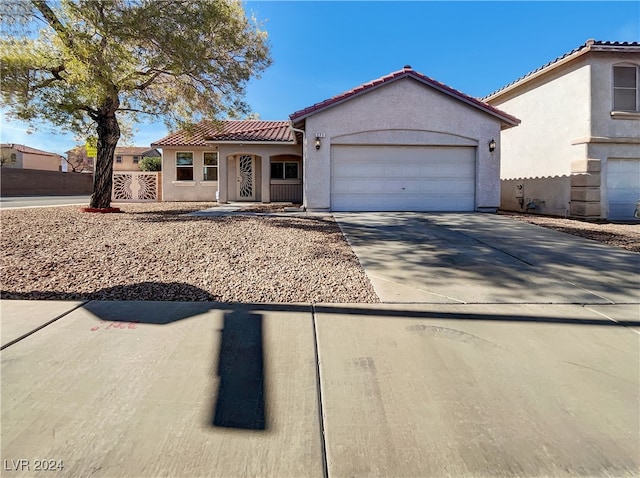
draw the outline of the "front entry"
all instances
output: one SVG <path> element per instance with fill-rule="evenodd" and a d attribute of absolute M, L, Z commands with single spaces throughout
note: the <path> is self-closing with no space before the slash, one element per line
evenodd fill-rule
<path fill-rule="evenodd" d="M 236 191 L 238 200 L 249 200 L 247 201 L 255 200 L 255 170 L 254 157 L 250 155 L 241 155 L 238 160 L 238 164 L 236 182 L 237 187 Z"/>

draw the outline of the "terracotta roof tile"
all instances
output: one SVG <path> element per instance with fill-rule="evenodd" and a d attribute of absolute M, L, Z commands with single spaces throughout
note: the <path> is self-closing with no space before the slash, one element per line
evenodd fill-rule
<path fill-rule="evenodd" d="M 126 146 L 124 147 L 116 147 L 115 152 L 116 155 L 142 155 L 153 150 L 153 148 L 145 147 L 130 147 Z"/>
<path fill-rule="evenodd" d="M 171 134 L 153 143 L 152 146 L 205 146 L 208 141 L 219 142 L 287 142 L 294 143 L 294 137 L 288 121 L 233 120 L 215 121 L 204 120 L 194 126 L 191 131 L 183 130 Z"/>
<path fill-rule="evenodd" d="M 520 82 L 534 76 L 535 74 L 553 66 L 565 59 L 574 55 L 578 56 L 589 51 L 619 51 L 631 48 L 636 49 L 640 46 L 640 42 L 626 42 L 604 41 L 598 41 L 590 39 L 580 46 L 560 56 L 538 68 L 524 75 L 484 97 L 483 100 L 486 100 Z"/>
<path fill-rule="evenodd" d="M 362 93 L 399 79 L 408 77 L 415 79 L 440 91 L 498 117 L 502 120 L 515 126 L 520 122 L 518 119 L 482 101 L 465 94 L 412 69 L 411 67 L 407 66 L 400 70 L 358 86 L 350 90 L 301 110 L 294 112 L 289 116 L 292 121 L 298 120 L 347 100 Z"/>

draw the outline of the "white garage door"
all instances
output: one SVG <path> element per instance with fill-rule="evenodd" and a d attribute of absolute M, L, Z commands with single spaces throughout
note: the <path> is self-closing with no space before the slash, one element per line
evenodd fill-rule
<path fill-rule="evenodd" d="M 608 159 L 607 164 L 607 181 L 608 219 L 633 219 L 637 202 L 640 200 L 640 159 Z"/>
<path fill-rule="evenodd" d="M 331 150 L 331 209 L 335 211 L 473 211 L 475 207 L 475 148 L 469 147 L 360 146 L 333 146 Z"/>

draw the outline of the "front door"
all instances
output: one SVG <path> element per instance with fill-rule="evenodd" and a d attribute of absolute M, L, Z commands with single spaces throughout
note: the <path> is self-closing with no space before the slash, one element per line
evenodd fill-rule
<path fill-rule="evenodd" d="M 237 196 L 239 200 L 255 200 L 254 174 L 254 158 L 250 155 L 240 155 L 238 162 L 237 187 Z"/>

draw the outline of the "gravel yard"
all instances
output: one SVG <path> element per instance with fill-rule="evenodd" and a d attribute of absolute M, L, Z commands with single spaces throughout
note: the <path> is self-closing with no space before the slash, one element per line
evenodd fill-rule
<path fill-rule="evenodd" d="M 185 213 L 213 207 L 214 203 L 125 204 L 119 214 L 82 214 L 76 206 L 6 210 L 0 211 L 2 252 L 0 279 L 0 290 L 3 299 L 49 299 L 66 300 L 89 299 L 114 300 L 183 300 L 241 302 L 295 302 L 374 303 L 380 301 L 337 225 L 329 215 L 308 218 L 271 216 L 188 217 Z M 524 221 L 635 251 L 640 252 L 640 224 L 596 223 L 532 215 L 500 213 L 515 220 Z M 281 208 L 273 206 L 253 206 L 252 212 L 270 212 Z"/>
<path fill-rule="evenodd" d="M 0 211 L 2 252 L 0 288 L 3 299 L 26 299 L 179 300 L 239 302 L 334 302 L 371 303 L 378 302 L 377 296 L 337 225 L 330 216 L 309 218 L 263 216 L 241 217 L 187 217 L 181 214 L 212 207 L 212 203 L 125 204 L 120 214 L 99 214 L 81 213 L 77 207 L 39 208 Z"/>
<path fill-rule="evenodd" d="M 630 224 L 622 224 L 606 222 L 592 222 L 577 220 L 528 214 L 501 212 L 500 214 L 510 217 L 515 220 L 523 221 L 559 231 L 633 251 L 640 252 L 640 223 Z"/>

